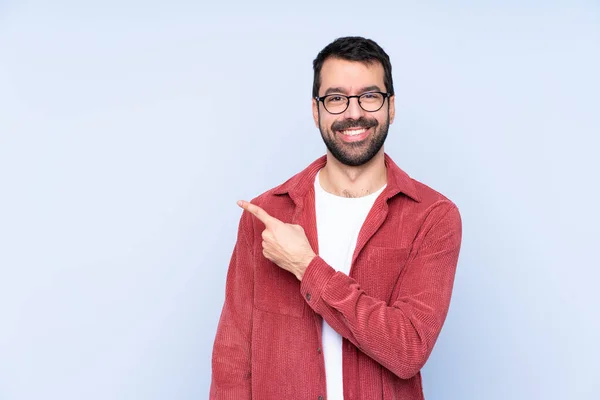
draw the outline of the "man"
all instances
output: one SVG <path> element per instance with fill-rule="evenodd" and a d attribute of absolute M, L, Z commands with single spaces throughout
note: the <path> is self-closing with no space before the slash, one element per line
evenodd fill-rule
<path fill-rule="evenodd" d="M 456 206 L 441 194 L 411 178 L 396 165 L 384 151 L 383 145 L 395 114 L 395 99 L 389 57 L 374 41 L 358 37 L 339 38 L 324 48 L 314 61 L 313 117 L 327 148 L 327 154 L 281 185 L 262 194 L 251 202 L 237 202 L 244 210 L 227 276 L 225 301 L 214 344 L 210 399 L 309 399 L 313 400 L 366 399 L 423 399 L 420 371 L 432 351 L 448 311 L 461 240 L 461 220 Z"/>

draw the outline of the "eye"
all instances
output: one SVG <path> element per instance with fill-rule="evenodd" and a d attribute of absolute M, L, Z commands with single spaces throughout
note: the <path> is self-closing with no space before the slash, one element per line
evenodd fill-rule
<path fill-rule="evenodd" d="M 342 96 L 337 95 L 334 95 L 327 97 L 326 101 L 332 104 L 345 102 L 345 98 Z"/>
<path fill-rule="evenodd" d="M 378 99 L 382 96 L 378 93 L 366 93 L 361 96 L 363 99 L 370 100 Z"/>

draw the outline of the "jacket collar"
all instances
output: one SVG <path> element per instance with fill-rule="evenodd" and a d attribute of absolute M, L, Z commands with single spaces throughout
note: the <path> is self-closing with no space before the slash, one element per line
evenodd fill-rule
<path fill-rule="evenodd" d="M 302 202 L 302 200 L 314 183 L 317 172 L 326 165 L 327 157 L 328 156 L 324 155 L 313 162 L 305 169 L 274 189 L 273 193 L 276 195 L 288 194 L 295 203 Z M 419 194 L 413 181 L 408 174 L 398 167 L 386 152 L 384 155 L 387 172 L 387 185 L 382 194 L 386 201 L 400 193 L 404 194 L 417 202 L 421 201 Z"/>

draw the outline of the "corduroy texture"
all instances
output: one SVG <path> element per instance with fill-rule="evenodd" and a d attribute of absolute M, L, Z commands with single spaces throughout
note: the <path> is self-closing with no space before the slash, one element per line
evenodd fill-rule
<path fill-rule="evenodd" d="M 213 348 L 213 371 L 210 392 L 210 399 L 255 400 L 296 399 L 322 400 L 326 398 L 325 368 L 321 350 L 321 326 L 323 317 L 343 338 L 344 399 L 376 399 L 423 400 L 420 370 L 431 353 L 448 311 L 461 242 L 461 220 L 457 207 L 441 194 L 409 177 L 385 154 L 388 184 L 373 206 L 360 232 L 349 276 L 335 270 L 317 256 L 308 267 L 301 283 L 291 274 L 263 257 L 261 234 L 265 226 L 246 211 L 241 217 L 237 239 L 227 275 L 225 300 Z M 326 164 L 326 157 L 322 157 L 283 184 L 261 195 L 252 201 L 281 221 L 302 225 L 314 250 L 318 254 L 313 185 L 316 172 Z"/>

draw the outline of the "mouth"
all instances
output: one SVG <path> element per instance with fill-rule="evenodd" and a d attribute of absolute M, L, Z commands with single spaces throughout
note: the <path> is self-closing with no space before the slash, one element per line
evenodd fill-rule
<path fill-rule="evenodd" d="M 335 131 L 343 141 L 348 142 L 355 142 L 364 140 L 371 132 L 371 128 L 350 128 L 345 130 Z"/>

